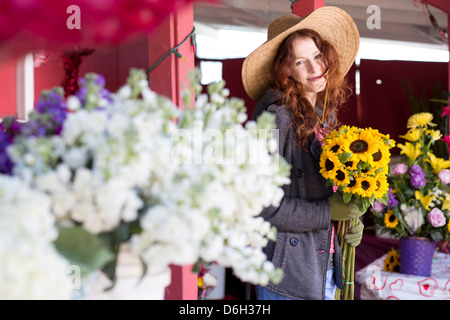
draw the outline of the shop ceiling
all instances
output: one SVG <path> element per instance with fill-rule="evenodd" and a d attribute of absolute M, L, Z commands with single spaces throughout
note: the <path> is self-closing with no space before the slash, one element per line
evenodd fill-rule
<path fill-rule="evenodd" d="M 360 32 L 361 37 L 380 39 L 415 42 L 430 44 L 446 44 L 438 30 L 433 28 L 429 19 L 429 13 L 424 5 L 420 5 L 420 0 L 325 0 L 325 6 L 336 6 L 348 12 L 354 19 Z M 199 32 L 207 33 L 224 27 L 252 31 L 265 31 L 270 22 L 283 15 L 291 12 L 290 0 L 218 0 L 214 2 L 202 1 L 194 1 L 194 20 L 200 27 Z M 428 8 L 440 28 L 447 28 L 447 14 L 440 10 L 429 5 Z M 374 4 L 380 8 L 380 21 L 379 28 L 369 28 L 367 22 L 374 12 L 367 9 Z"/>

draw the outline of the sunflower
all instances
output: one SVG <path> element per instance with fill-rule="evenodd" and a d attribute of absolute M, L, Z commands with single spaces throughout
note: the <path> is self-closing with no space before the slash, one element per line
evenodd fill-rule
<path fill-rule="evenodd" d="M 379 199 L 383 198 L 384 195 L 386 195 L 389 189 L 389 184 L 387 178 L 388 177 L 384 174 L 379 174 L 375 177 L 376 181 L 376 188 L 374 194 L 375 199 Z"/>
<path fill-rule="evenodd" d="M 411 129 L 415 129 L 419 127 L 422 128 L 426 128 L 429 126 L 436 126 L 436 124 L 432 123 L 433 119 L 433 115 L 431 113 L 425 112 L 421 112 L 423 113 L 418 113 L 414 114 L 408 119 L 407 124 L 407 128 Z"/>
<path fill-rule="evenodd" d="M 343 140 L 338 138 L 339 137 L 328 137 L 325 142 L 325 144 L 322 149 L 326 149 L 331 151 L 337 154 L 341 150 L 341 146 L 345 143 L 344 142 Z"/>
<path fill-rule="evenodd" d="M 356 184 L 354 187 L 355 193 L 363 197 L 365 197 L 369 198 L 376 192 L 377 188 L 377 180 L 373 177 L 367 175 L 363 175 L 361 176 L 355 176 Z"/>
<path fill-rule="evenodd" d="M 337 169 L 335 178 L 333 180 L 337 186 L 342 187 L 340 186 L 344 187 L 350 183 L 350 180 L 348 171 L 344 169 Z"/>
<path fill-rule="evenodd" d="M 384 262 L 384 264 L 383 271 L 394 272 L 399 272 L 400 260 L 400 255 L 398 251 L 394 249 L 390 250 L 392 251 L 389 251 L 386 257 L 383 262 Z"/>
<path fill-rule="evenodd" d="M 394 212 L 391 208 L 384 216 L 384 222 L 386 227 L 390 229 L 391 229 L 395 228 L 398 224 L 399 223 L 398 219 L 394 216 Z"/>
<path fill-rule="evenodd" d="M 337 171 L 340 167 L 341 165 L 338 157 L 333 151 L 325 149 L 323 149 L 321 154 L 320 161 L 320 172 L 325 179 L 330 179 L 334 181 L 335 177 L 336 177 Z"/>
<path fill-rule="evenodd" d="M 346 152 L 351 152 L 354 156 L 353 161 L 361 161 L 370 162 L 372 159 L 371 155 L 377 152 L 377 144 L 378 140 L 371 134 L 370 130 L 362 129 L 358 132 L 354 132 L 347 134 L 348 142 L 344 147 Z"/>
<path fill-rule="evenodd" d="M 376 152 L 370 156 L 372 156 L 371 162 L 375 170 L 379 168 L 382 168 L 388 170 L 388 165 L 390 161 L 390 157 L 391 155 L 389 151 L 389 147 L 383 144 L 378 147 Z"/>

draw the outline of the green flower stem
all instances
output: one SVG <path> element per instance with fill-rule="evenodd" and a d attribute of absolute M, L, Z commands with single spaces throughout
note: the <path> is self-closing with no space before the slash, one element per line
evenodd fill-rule
<path fill-rule="evenodd" d="M 343 268 L 342 275 L 343 273 L 344 288 L 341 292 L 338 288 L 335 296 L 336 299 L 345 300 L 354 300 L 354 283 L 355 261 L 355 247 L 349 246 L 347 242 L 343 239 L 348 230 L 354 226 L 358 223 L 358 218 L 347 221 L 343 221 L 338 223 L 338 227 L 339 243 L 343 253 L 343 263 L 342 261 Z"/>

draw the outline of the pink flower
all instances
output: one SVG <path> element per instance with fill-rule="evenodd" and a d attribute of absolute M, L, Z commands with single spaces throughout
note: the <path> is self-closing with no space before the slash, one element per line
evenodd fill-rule
<path fill-rule="evenodd" d="M 376 200 L 375 200 L 372 207 L 373 211 L 374 211 L 378 213 L 382 212 L 386 207 L 387 206 L 382 203 Z"/>
<path fill-rule="evenodd" d="M 448 136 L 444 136 L 441 140 L 443 141 L 448 145 L 450 145 L 450 135 L 446 135 Z"/>
<path fill-rule="evenodd" d="M 445 225 L 446 224 L 446 220 L 444 215 L 442 211 L 437 208 L 433 208 L 428 215 L 428 220 L 433 227 L 440 227 Z"/>
<path fill-rule="evenodd" d="M 401 175 L 406 173 L 408 168 L 406 164 L 402 163 L 397 163 L 399 164 L 395 164 L 392 169 L 392 173 L 395 175 Z"/>
<path fill-rule="evenodd" d="M 442 169 L 438 174 L 440 180 L 445 184 L 449 184 L 450 182 L 450 170 L 446 169 Z"/>
<path fill-rule="evenodd" d="M 443 107 L 443 111 L 441 116 L 443 117 L 447 115 L 450 115 L 450 106 L 445 106 L 447 107 Z"/>

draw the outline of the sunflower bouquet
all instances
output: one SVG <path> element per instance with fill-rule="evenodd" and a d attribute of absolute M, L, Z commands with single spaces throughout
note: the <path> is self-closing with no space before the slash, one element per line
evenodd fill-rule
<path fill-rule="evenodd" d="M 349 202 L 353 199 L 362 213 L 366 211 L 377 200 L 382 203 L 387 203 L 387 199 L 389 186 L 387 181 L 388 167 L 390 160 L 390 150 L 395 144 L 394 140 L 390 139 L 388 135 L 381 134 L 378 130 L 370 128 L 360 128 L 347 126 L 343 126 L 338 129 L 331 132 L 323 141 L 324 143 L 320 160 L 320 172 L 327 181 L 327 185 L 333 185 L 336 190 L 343 193 L 343 198 L 345 203 Z"/>
<path fill-rule="evenodd" d="M 320 172 L 326 180 L 327 185 L 332 185 L 336 192 L 342 192 L 345 204 L 353 200 L 361 212 L 365 213 L 376 200 L 380 203 L 387 203 L 389 187 L 387 177 L 390 159 L 390 150 L 396 143 L 387 135 L 381 134 L 378 130 L 370 128 L 362 128 L 343 126 L 331 132 L 325 139 L 324 137 L 320 163 Z M 358 218 L 348 221 L 338 221 L 337 230 L 340 245 L 343 250 L 343 267 L 344 290 L 337 293 L 337 297 L 346 300 L 353 300 L 353 287 L 354 273 L 355 248 L 345 242 L 344 238 L 349 229 L 358 224 Z"/>
<path fill-rule="evenodd" d="M 379 227 L 381 233 L 385 233 L 397 238 L 414 236 L 427 238 L 432 241 L 442 242 L 444 249 L 450 240 L 450 161 L 436 155 L 433 148 L 441 140 L 445 140 L 439 130 L 433 129 L 436 125 L 433 121 L 433 114 L 425 112 L 413 114 L 408 120 L 407 125 L 408 130 L 406 134 L 399 137 L 405 140 L 404 144 L 398 143 L 398 147 L 404 157 L 390 168 L 388 178 L 389 186 L 388 203 L 381 204 L 376 201 L 371 209 L 375 224 Z"/>

